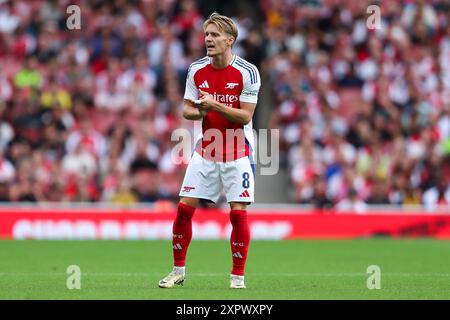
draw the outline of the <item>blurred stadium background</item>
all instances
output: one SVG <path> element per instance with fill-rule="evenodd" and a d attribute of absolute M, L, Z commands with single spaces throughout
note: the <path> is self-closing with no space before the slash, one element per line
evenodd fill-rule
<path fill-rule="evenodd" d="M 171 162 L 171 134 L 177 127 L 192 130 L 192 123 L 181 118 L 182 100 L 188 65 L 205 54 L 202 23 L 213 10 L 233 17 L 239 26 L 239 37 L 233 51 L 258 66 L 264 80 L 254 120 L 255 129 L 280 129 L 280 170 L 276 176 L 257 176 L 256 203 L 250 209 L 253 219 L 252 230 L 262 238 L 331 237 L 351 237 L 381 234 L 450 237 L 450 145 L 450 4 L 444 0 L 369 1 L 365 0 L 289 0 L 231 1 L 193 0 L 77 1 L 57 0 L 16 1 L 0 0 L 0 238 L 111 237 L 170 238 L 171 221 L 186 166 Z M 226 216 L 198 215 L 196 228 L 203 237 L 226 236 L 228 225 Z M 68 30 L 66 7 L 76 3 L 81 9 L 81 30 Z M 367 29 L 367 6 L 377 4 L 381 9 L 381 29 Z M 223 198 L 218 207 L 226 208 Z"/>

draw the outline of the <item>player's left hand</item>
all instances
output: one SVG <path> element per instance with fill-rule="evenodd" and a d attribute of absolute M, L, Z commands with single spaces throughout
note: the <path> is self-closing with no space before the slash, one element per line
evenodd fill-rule
<path fill-rule="evenodd" d="M 212 95 L 204 91 L 200 90 L 199 91 L 201 95 L 199 107 L 202 110 L 207 111 L 211 110 L 211 109 L 217 101 L 216 101 Z"/>

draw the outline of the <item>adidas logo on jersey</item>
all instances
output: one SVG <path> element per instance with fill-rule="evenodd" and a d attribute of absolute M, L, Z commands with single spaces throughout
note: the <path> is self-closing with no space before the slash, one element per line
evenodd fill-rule
<path fill-rule="evenodd" d="M 248 191 L 246 190 L 238 197 L 250 197 L 250 195 Z"/>
<path fill-rule="evenodd" d="M 174 245 L 173 244 L 173 249 L 176 250 L 181 250 L 182 248 L 182 246 L 178 243 Z"/>
<path fill-rule="evenodd" d="M 206 80 L 198 87 L 201 88 L 209 88 L 209 85 L 207 81 Z"/>

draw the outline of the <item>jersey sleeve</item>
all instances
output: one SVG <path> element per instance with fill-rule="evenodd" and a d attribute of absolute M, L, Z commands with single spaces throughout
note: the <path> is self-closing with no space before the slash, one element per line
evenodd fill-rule
<path fill-rule="evenodd" d="M 197 89 L 194 80 L 194 70 L 191 66 L 188 71 L 186 82 L 184 97 L 184 99 L 193 100 L 195 100 L 199 98 L 198 90 Z"/>
<path fill-rule="evenodd" d="M 260 76 L 257 68 L 253 66 L 250 71 L 244 73 L 243 82 L 243 88 L 238 101 L 244 102 L 251 103 L 257 103 L 259 90 L 261 85 Z"/>

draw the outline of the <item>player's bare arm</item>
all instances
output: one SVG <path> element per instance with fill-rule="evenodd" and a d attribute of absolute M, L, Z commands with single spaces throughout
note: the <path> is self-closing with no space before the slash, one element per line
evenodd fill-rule
<path fill-rule="evenodd" d="M 215 111 L 219 113 L 229 120 L 233 122 L 241 125 L 245 125 L 249 123 L 252 119 L 256 104 L 252 103 L 240 102 L 240 109 L 235 108 L 231 108 L 215 100 L 213 96 L 204 91 L 199 90 L 202 96 L 198 105 L 199 110 L 207 112 L 211 110 Z"/>
<path fill-rule="evenodd" d="M 184 99 L 183 110 L 183 117 L 188 120 L 199 120 L 203 118 L 205 116 L 207 112 L 201 110 L 195 106 L 193 101 L 186 99 Z"/>

